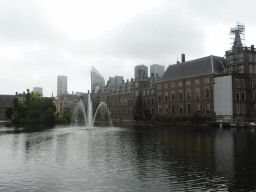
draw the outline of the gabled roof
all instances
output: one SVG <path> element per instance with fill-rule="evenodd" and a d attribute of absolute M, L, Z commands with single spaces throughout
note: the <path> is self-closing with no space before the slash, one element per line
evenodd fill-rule
<path fill-rule="evenodd" d="M 154 87 L 155 83 L 159 81 L 159 77 L 157 76 L 153 76 L 155 77 L 150 77 L 143 85 L 142 89 L 145 89 Z"/>
<path fill-rule="evenodd" d="M 201 58 L 198 59 L 172 65 L 169 65 L 169 66 L 165 72 L 162 77 L 158 82 L 171 81 L 171 80 L 182 79 L 190 77 L 199 76 L 214 73 L 222 73 L 223 68 L 223 64 L 225 67 L 225 59 L 224 57 L 212 56 L 213 55 Z"/>

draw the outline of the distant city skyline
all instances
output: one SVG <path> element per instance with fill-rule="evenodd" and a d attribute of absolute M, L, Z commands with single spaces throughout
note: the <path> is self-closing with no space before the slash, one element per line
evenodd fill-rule
<path fill-rule="evenodd" d="M 224 56 L 226 51 L 231 48 L 230 28 L 234 27 L 237 21 L 244 22 L 245 26 L 245 38 L 247 47 L 256 42 L 256 36 L 255 11 L 256 1 L 235 1 L 219 0 L 208 2 L 202 0 L 194 1 L 185 0 L 181 1 L 176 0 L 170 1 L 113 1 L 85 1 L 79 0 L 75 3 L 71 1 L 49 1 L 0 1 L 1 12 L 0 17 L 0 48 L 1 52 L 0 59 L 0 78 L 1 82 L 0 89 L 1 94 L 10 94 L 21 93 L 29 88 L 31 90 L 35 87 L 43 87 L 44 96 L 58 95 L 56 89 L 57 85 L 56 76 L 61 75 L 69 77 L 67 90 L 77 92 L 86 92 L 91 89 L 91 77 L 90 70 L 92 66 L 100 72 L 105 80 L 115 76 L 122 76 L 125 80 L 134 77 L 134 66 L 142 64 L 149 66 L 155 64 L 164 65 L 166 70 L 169 65 L 176 64 L 182 53 L 186 54 L 186 61 L 211 55 Z"/>

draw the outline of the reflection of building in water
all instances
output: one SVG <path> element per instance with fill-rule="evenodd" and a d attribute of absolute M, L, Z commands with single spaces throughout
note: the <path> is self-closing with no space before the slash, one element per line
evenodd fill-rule
<path fill-rule="evenodd" d="M 216 167 L 217 171 L 218 171 L 224 174 L 227 178 L 232 175 L 234 174 L 234 147 L 233 134 L 230 130 L 224 131 L 226 130 L 219 130 L 216 132 L 215 143 L 215 155 Z"/>

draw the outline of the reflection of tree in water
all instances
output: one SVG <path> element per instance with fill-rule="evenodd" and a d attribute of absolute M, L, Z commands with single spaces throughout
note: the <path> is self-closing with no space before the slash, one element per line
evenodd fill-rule
<path fill-rule="evenodd" d="M 35 126 L 35 125 L 31 125 L 31 127 L 26 127 L 26 132 L 24 132 L 25 140 L 24 139 L 25 144 L 25 148 L 26 160 L 29 160 L 31 155 L 32 158 L 35 154 L 33 153 L 37 153 L 37 157 L 43 157 L 48 158 L 51 154 L 50 155 L 52 146 L 53 148 L 53 143 L 54 137 L 53 132 L 49 131 L 46 131 L 46 129 L 50 129 L 52 128 L 48 126 L 46 127 L 40 126 L 42 127 L 38 127 L 38 125 Z M 32 128 L 34 126 L 35 129 L 32 130 L 34 131 L 29 132 L 28 129 Z M 43 153 L 50 153 L 48 154 L 41 154 Z M 45 150 L 45 148 L 49 149 L 50 150 Z"/>

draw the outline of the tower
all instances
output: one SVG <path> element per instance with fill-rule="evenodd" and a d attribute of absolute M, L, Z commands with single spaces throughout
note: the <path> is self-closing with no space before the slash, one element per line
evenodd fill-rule
<path fill-rule="evenodd" d="M 57 95 L 63 94 L 67 92 L 67 76 L 58 76 L 57 79 Z"/>

